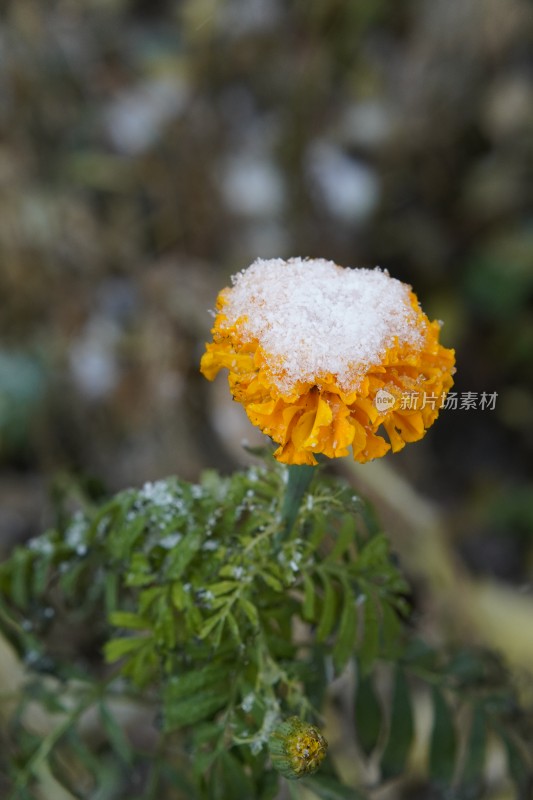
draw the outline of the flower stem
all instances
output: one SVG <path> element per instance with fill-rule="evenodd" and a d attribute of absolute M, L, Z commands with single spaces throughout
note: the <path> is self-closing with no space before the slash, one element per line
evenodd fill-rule
<path fill-rule="evenodd" d="M 308 488 L 315 473 L 315 467 L 308 465 L 290 465 L 288 468 L 288 478 L 282 510 L 282 517 L 283 533 L 286 537 L 291 531 L 297 516 L 300 505 L 303 497 Z"/>

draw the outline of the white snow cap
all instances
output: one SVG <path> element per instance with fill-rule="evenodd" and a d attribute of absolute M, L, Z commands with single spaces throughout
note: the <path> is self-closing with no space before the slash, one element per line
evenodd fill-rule
<path fill-rule="evenodd" d="M 286 261 L 282 259 L 257 260 L 247 269 L 232 277 L 233 286 L 226 291 L 223 313 L 228 318 L 224 326 L 233 326 L 239 319 L 239 332 L 245 341 L 256 339 L 264 350 L 273 381 L 281 392 L 290 392 L 297 381 L 312 382 L 328 373 L 334 374 L 342 391 L 356 390 L 369 366 L 379 364 L 387 348 L 396 342 L 422 348 L 423 340 L 419 319 L 410 302 L 409 287 L 380 269 L 344 268 L 324 259 L 292 258 Z"/>

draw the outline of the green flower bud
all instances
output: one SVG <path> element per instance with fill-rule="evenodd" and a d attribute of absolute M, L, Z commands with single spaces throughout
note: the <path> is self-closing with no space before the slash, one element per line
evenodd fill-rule
<path fill-rule="evenodd" d="M 269 748 L 273 766 L 287 779 L 297 779 L 315 772 L 318 768 L 326 755 L 328 743 L 316 727 L 303 721 L 297 717 L 290 717 L 279 725 L 272 733 L 269 740 Z"/>

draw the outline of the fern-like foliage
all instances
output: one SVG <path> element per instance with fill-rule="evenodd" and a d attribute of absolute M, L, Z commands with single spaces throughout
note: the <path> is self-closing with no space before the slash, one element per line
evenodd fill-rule
<path fill-rule="evenodd" d="M 361 752 L 378 752 L 384 779 L 402 771 L 413 736 L 410 697 L 405 675 L 417 669 L 405 623 L 408 589 L 368 504 L 337 480 L 322 476 L 309 487 L 290 527 L 284 514 L 288 470 L 278 466 L 253 468 L 226 478 L 208 471 L 195 486 L 173 477 L 120 493 L 103 506 L 78 512 L 62 529 L 51 530 L 16 551 L 0 568 L 1 625 L 31 670 L 12 733 L 17 755 L 10 767 L 14 797 L 24 797 L 45 765 L 63 786 L 72 787 L 72 777 L 64 762 L 73 758 L 85 775 L 86 788 L 75 795 L 89 798 L 102 780 L 102 766 L 80 732 L 79 720 L 88 708 L 97 709 L 108 747 L 118 756 L 109 772 L 123 770 L 116 780 L 124 782 L 134 764 L 142 786 L 138 797 L 184 797 L 201 800 L 236 797 L 263 800 L 276 797 L 279 777 L 270 769 L 266 743 L 273 728 L 285 714 L 318 720 L 328 682 L 350 662 L 357 663 L 358 690 L 353 703 Z M 436 709 L 431 770 L 445 784 L 453 779 L 456 749 L 453 714 L 446 698 L 448 669 L 438 667 L 434 663 L 433 700 Z M 146 754 L 129 739 L 114 715 L 115 700 L 126 693 L 147 706 L 155 736 Z M 355 790 L 344 786 L 330 758 L 319 776 L 306 780 L 318 798 L 356 797 Z M 61 720 L 43 742 L 25 729 L 23 706 L 36 701 Z M 377 660 L 394 664 L 393 704 L 386 714 L 372 684 L 373 669 Z M 487 706 L 472 702 L 472 749 L 480 752 L 479 727 Z M 514 735 L 504 739 L 518 765 L 522 756 Z M 68 688 L 68 702 L 63 699 L 58 679 Z M 472 759 L 463 769 L 468 776 L 476 770 Z M 103 654 L 95 663 L 95 648 Z"/>

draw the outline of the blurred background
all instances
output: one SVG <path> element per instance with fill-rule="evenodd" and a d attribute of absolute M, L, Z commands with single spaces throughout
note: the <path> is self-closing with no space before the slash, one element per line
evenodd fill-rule
<path fill-rule="evenodd" d="M 422 496 L 436 503 L 458 561 L 474 576 L 491 576 L 528 594 L 533 574 L 533 12 L 529 0 L 362 0 L 5 0 L 0 11 L 0 556 L 54 521 L 54 499 L 73 481 L 97 498 L 124 487 L 175 473 L 192 480 L 207 466 L 229 471 L 247 461 L 241 439 L 258 440 L 240 407 L 231 402 L 224 377 L 209 385 L 197 372 L 218 290 L 257 257 L 323 256 L 345 266 L 381 266 L 413 286 L 428 316 L 444 320 L 443 343 L 457 348 L 457 392 L 498 393 L 494 409 L 445 411 L 423 441 L 386 460 Z"/>

